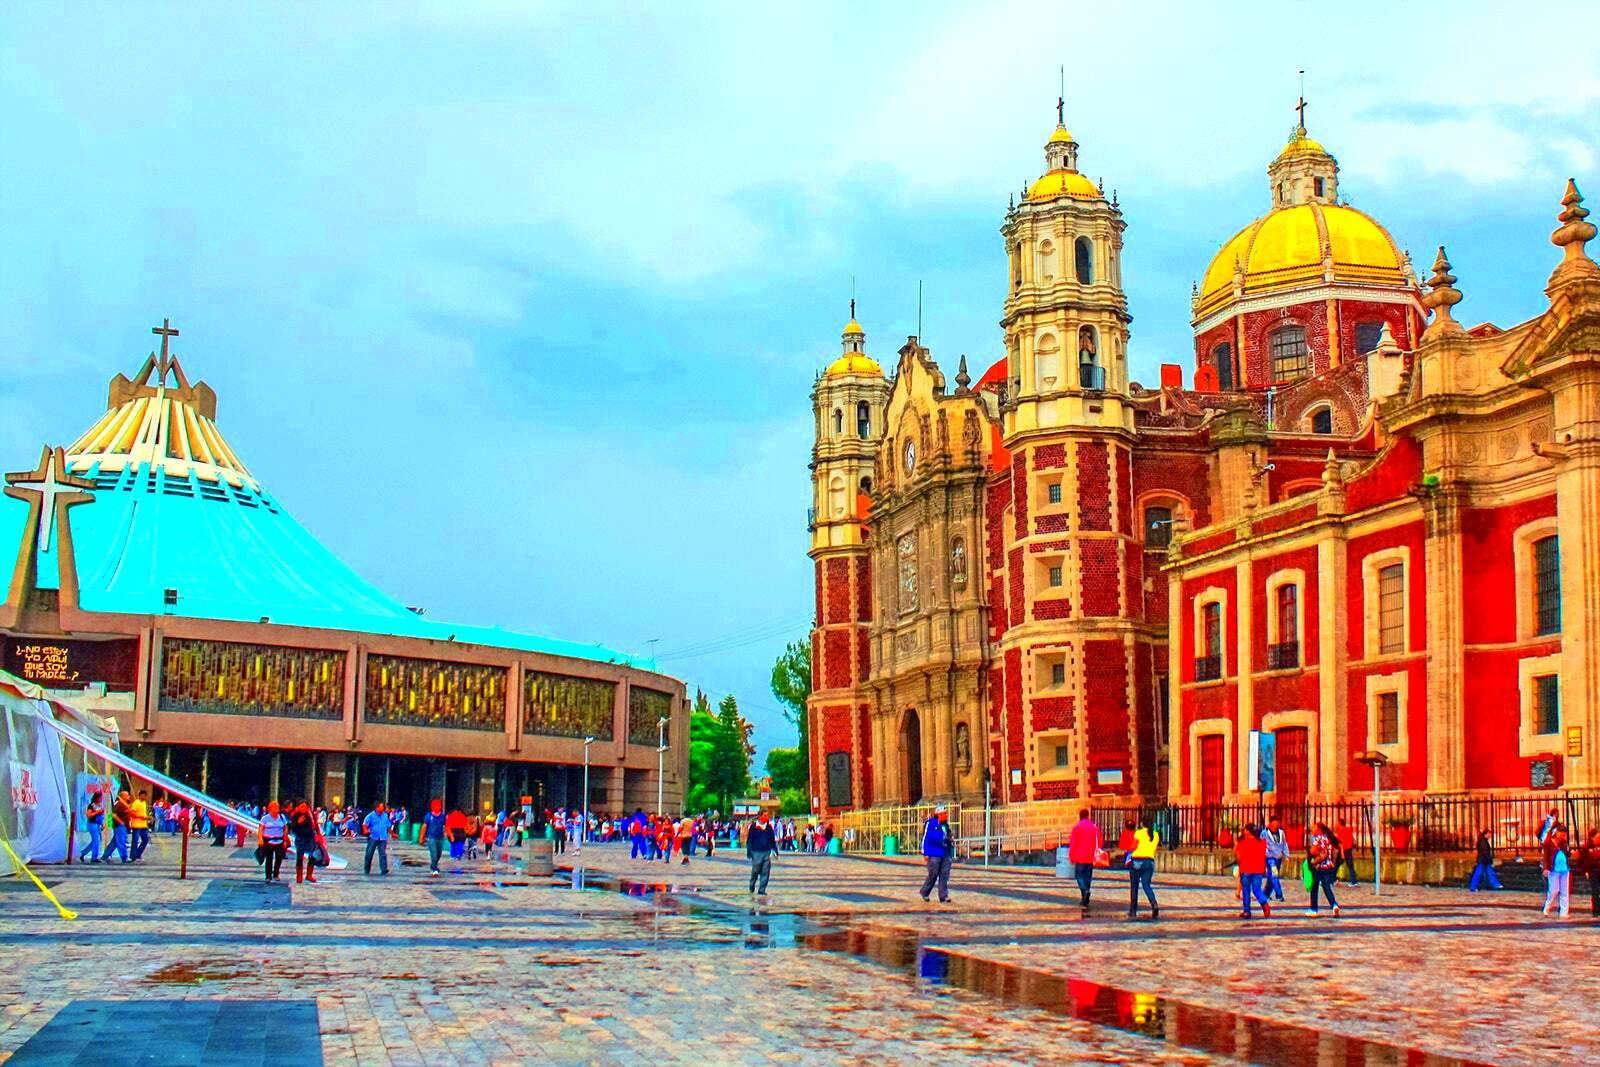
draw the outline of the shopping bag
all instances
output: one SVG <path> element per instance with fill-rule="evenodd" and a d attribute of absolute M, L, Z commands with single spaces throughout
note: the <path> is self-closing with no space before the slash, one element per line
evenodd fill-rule
<path fill-rule="evenodd" d="M 1094 868 L 1110 868 L 1110 855 L 1104 848 L 1100 848 L 1095 851 L 1093 862 Z"/>
<path fill-rule="evenodd" d="M 258 845 L 254 852 L 254 858 L 258 865 L 263 864 L 266 856 L 266 851 L 264 846 Z"/>
<path fill-rule="evenodd" d="M 1304 887 L 1307 893 L 1311 893 L 1315 879 L 1312 865 L 1308 859 L 1302 863 L 1302 879 Z"/>

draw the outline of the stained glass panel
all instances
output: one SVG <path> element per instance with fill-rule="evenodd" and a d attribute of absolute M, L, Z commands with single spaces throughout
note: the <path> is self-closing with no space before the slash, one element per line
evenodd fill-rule
<path fill-rule="evenodd" d="M 497 731 L 505 728 L 506 669 L 499 667 L 373 654 L 368 656 L 367 667 L 365 720 L 385 724 Z"/>
<path fill-rule="evenodd" d="M 615 683 L 605 681 L 529 670 L 525 675 L 524 698 L 524 733 L 579 738 L 591 736 L 604 741 L 614 738 Z"/>
<path fill-rule="evenodd" d="M 671 695 L 648 689 L 635 687 L 630 689 L 629 699 L 628 738 L 630 744 L 656 746 L 664 735 L 658 731 L 659 719 L 670 717 L 672 699 Z"/>
<path fill-rule="evenodd" d="M 163 643 L 159 708 L 164 711 L 254 715 L 332 720 L 343 718 L 345 652 L 168 637 Z"/>

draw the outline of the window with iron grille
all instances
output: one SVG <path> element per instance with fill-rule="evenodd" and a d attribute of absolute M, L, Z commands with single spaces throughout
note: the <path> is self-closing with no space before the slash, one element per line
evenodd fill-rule
<path fill-rule="evenodd" d="M 1299 643 L 1298 625 L 1298 585 L 1293 583 L 1287 583 L 1277 587 L 1278 643 Z"/>
<path fill-rule="evenodd" d="M 1056 662 L 1051 665 L 1051 682 L 1052 686 L 1059 687 L 1065 685 L 1065 665 L 1061 662 Z"/>
<path fill-rule="evenodd" d="M 1309 353 L 1304 326 L 1288 325 L 1279 328 L 1271 334 L 1270 342 L 1275 382 L 1293 381 L 1305 376 L 1309 370 Z"/>
<path fill-rule="evenodd" d="M 1061 566 L 1058 565 L 1049 567 L 1048 572 L 1048 584 L 1052 587 L 1060 587 L 1063 583 L 1063 571 Z"/>
<path fill-rule="evenodd" d="M 1378 731 L 1377 745 L 1395 745 L 1400 743 L 1400 708 L 1398 692 L 1386 692 L 1378 695 L 1378 711 L 1377 720 Z"/>
<path fill-rule="evenodd" d="M 1231 345 L 1225 341 L 1216 345 L 1213 349 L 1213 364 L 1217 374 L 1219 391 L 1231 391 L 1234 387 Z"/>
<path fill-rule="evenodd" d="M 1404 652 L 1404 564 L 1396 563 L 1382 567 L 1378 573 L 1378 651 L 1382 654 Z"/>
<path fill-rule="evenodd" d="M 1535 686 L 1535 701 L 1534 716 L 1535 734 L 1560 734 L 1560 712 L 1559 675 L 1550 674 L 1537 676 L 1533 679 Z"/>
<path fill-rule="evenodd" d="M 1172 512 L 1169 507 L 1146 507 L 1144 514 L 1145 546 L 1152 549 L 1164 549 L 1169 546 L 1172 534 Z"/>
<path fill-rule="evenodd" d="M 1054 767 L 1058 769 L 1065 768 L 1069 766 L 1068 751 L 1068 746 L 1065 744 L 1056 744 L 1054 747 Z"/>
<path fill-rule="evenodd" d="M 1559 633 L 1561 629 L 1561 599 L 1559 545 L 1558 536 L 1548 536 L 1533 543 L 1534 559 L 1536 631 L 1539 635 Z"/>
<path fill-rule="evenodd" d="M 1052 505 L 1061 503 L 1062 499 L 1062 486 L 1060 482 L 1053 482 L 1048 484 L 1047 489 L 1047 502 Z"/>

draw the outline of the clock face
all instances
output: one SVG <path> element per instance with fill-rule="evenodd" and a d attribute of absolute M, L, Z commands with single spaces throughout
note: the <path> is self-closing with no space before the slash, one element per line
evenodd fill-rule
<path fill-rule="evenodd" d="M 917 457 L 916 446 L 915 441 L 907 441 L 905 448 L 904 459 L 905 470 L 908 474 L 914 471 Z"/>

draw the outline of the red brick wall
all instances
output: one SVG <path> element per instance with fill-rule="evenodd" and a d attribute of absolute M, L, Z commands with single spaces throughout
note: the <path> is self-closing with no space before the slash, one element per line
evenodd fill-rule
<path fill-rule="evenodd" d="M 1252 389 L 1265 388 L 1273 383 L 1269 337 L 1271 332 L 1284 325 L 1297 324 L 1304 327 L 1311 358 L 1311 374 L 1321 373 L 1329 368 L 1328 321 L 1326 301 L 1313 301 L 1293 305 L 1285 309 L 1274 308 L 1246 313 L 1244 317 L 1245 355 L 1244 363 L 1245 385 Z"/>
<path fill-rule="evenodd" d="M 1008 800 L 1022 800 L 1026 795 L 1026 783 L 1029 776 L 1025 763 L 1025 743 L 1022 704 L 1022 654 L 1020 649 L 1012 648 L 1005 651 L 1004 662 L 1005 670 L 1004 674 L 1007 757 L 1004 764 L 1005 769 L 1023 768 L 1023 789 L 1011 786 L 1009 772 L 1004 777 L 1004 791 Z"/>
<path fill-rule="evenodd" d="M 997 641 L 1009 625 L 1008 599 L 1004 573 L 1005 557 L 1004 508 L 1010 497 L 1010 477 L 1000 477 L 990 482 L 985 489 L 985 556 L 987 571 L 990 631 L 990 640 Z"/>
<path fill-rule="evenodd" d="M 1064 443 L 1038 444 L 1033 450 L 1033 459 L 1035 471 L 1058 469 L 1066 467 L 1065 448 Z"/>
<path fill-rule="evenodd" d="M 856 621 L 866 623 L 873 619 L 872 600 L 872 573 L 870 556 L 864 553 L 857 557 L 856 569 L 857 573 L 856 600 Z"/>
<path fill-rule="evenodd" d="M 1111 502 L 1115 510 L 1117 531 L 1127 536 L 1132 536 L 1134 532 L 1134 519 L 1132 505 L 1132 486 L 1130 457 L 1127 449 L 1113 446 L 1112 451 L 1114 459 L 1114 494 Z"/>
<path fill-rule="evenodd" d="M 1129 732 L 1129 713 L 1126 688 L 1129 668 L 1127 650 L 1122 639 L 1088 639 L 1083 645 L 1088 767 L 1091 779 L 1100 769 L 1122 769 L 1124 780 L 1121 786 L 1096 787 L 1096 791 L 1131 793 L 1133 771 Z"/>
<path fill-rule="evenodd" d="M 1359 356 L 1355 344 L 1355 330 L 1358 323 L 1370 321 L 1388 322 L 1399 347 L 1410 349 L 1411 345 L 1409 334 L 1408 307 L 1401 305 L 1368 301 L 1340 300 L 1338 305 L 1341 357 L 1346 360 Z"/>
<path fill-rule="evenodd" d="M 1231 349 L 1236 349 L 1235 336 L 1235 321 L 1231 318 L 1196 336 L 1195 343 L 1195 365 L 1197 369 L 1202 366 L 1212 365 L 1211 353 L 1218 343 L 1228 343 Z M 1236 374 L 1233 386 L 1236 390 L 1240 384 Z M 1234 351 L 1233 356 L 1236 366 L 1238 353 Z"/>
<path fill-rule="evenodd" d="M 1024 582 L 1023 550 L 1019 547 L 1010 549 L 1008 556 L 1008 571 L 1007 576 L 1009 595 L 1009 617 L 1019 622 L 1025 619 L 1024 603 L 1025 599 Z"/>
<path fill-rule="evenodd" d="M 858 628 L 856 632 L 857 657 L 856 668 L 856 680 L 859 685 L 867 682 L 870 672 L 870 634 L 866 628 Z"/>
<path fill-rule="evenodd" d="M 1076 446 L 1075 455 L 1077 466 L 1077 506 L 1080 529 L 1096 531 L 1110 530 L 1111 483 L 1106 445 L 1096 442 L 1079 442 Z"/>
<path fill-rule="evenodd" d="M 823 633 L 824 643 L 824 689 L 849 687 L 853 682 L 850 667 L 850 630 L 828 630 Z"/>
<path fill-rule="evenodd" d="M 1069 729 L 1075 726 L 1074 703 L 1072 696 L 1053 696 L 1051 697 L 1036 697 L 1031 700 L 1032 720 L 1032 729 L 1035 733 L 1046 730 Z"/>
<path fill-rule="evenodd" d="M 1119 598 L 1119 579 L 1117 559 L 1122 542 L 1109 538 L 1085 538 L 1080 541 L 1080 560 L 1082 611 L 1085 616 L 1115 616 L 1120 613 Z"/>
<path fill-rule="evenodd" d="M 851 600 L 851 587 L 849 578 L 850 562 L 849 557 L 833 556 L 826 559 L 826 571 L 825 594 L 826 614 L 822 621 L 827 624 L 850 622 Z"/>
<path fill-rule="evenodd" d="M 1135 764 L 1137 771 L 1137 784 L 1141 792 L 1149 793 L 1156 788 L 1156 734 L 1155 717 L 1157 713 L 1155 702 L 1153 665 L 1157 662 L 1155 649 L 1148 641 L 1138 640 L 1134 646 L 1134 668 L 1135 720 L 1138 725 L 1136 735 Z"/>
<path fill-rule="evenodd" d="M 1019 540 L 1027 536 L 1029 505 L 1028 497 L 1029 485 L 1027 470 L 1027 450 L 1020 450 L 1013 456 L 1011 474 L 1011 484 L 1014 525 L 1013 537 Z"/>
<path fill-rule="evenodd" d="M 1210 524 L 1209 491 L 1210 463 L 1203 455 L 1140 448 L 1134 455 L 1132 462 L 1132 492 L 1135 499 L 1159 491 L 1171 492 L 1188 501 L 1192 510 L 1191 529 L 1199 529 Z M 1137 520 L 1142 526 L 1142 514 Z"/>
<path fill-rule="evenodd" d="M 859 778 L 860 786 L 858 804 L 863 807 L 871 806 L 874 802 L 873 797 L 873 760 L 872 739 L 869 704 L 860 704 L 857 709 Z"/>
<path fill-rule="evenodd" d="M 1033 616 L 1036 621 L 1066 619 L 1071 617 L 1071 603 L 1068 597 L 1053 597 L 1036 599 L 1033 604 Z"/>
<path fill-rule="evenodd" d="M 1131 618 L 1141 618 L 1144 607 L 1142 567 L 1144 563 L 1144 550 L 1140 544 L 1131 540 L 1122 542 L 1122 550 L 1124 558 L 1124 581 L 1125 585 L 1122 611 Z M 1166 613 L 1163 604 L 1163 610 L 1153 621 L 1163 626 L 1166 621 Z"/>

